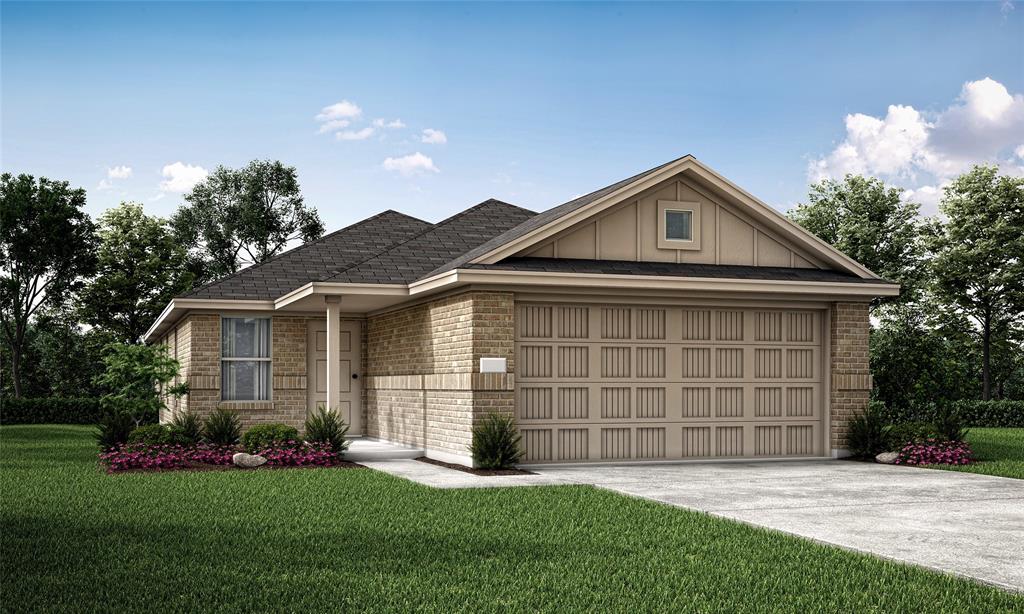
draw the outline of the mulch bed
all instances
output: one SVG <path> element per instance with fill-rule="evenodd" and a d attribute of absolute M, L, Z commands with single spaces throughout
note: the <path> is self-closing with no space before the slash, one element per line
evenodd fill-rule
<path fill-rule="evenodd" d="M 461 465 L 450 463 L 424 457 L 419 457 L 414 460 L 480 476 L 499 476 L 522 475 L 537 475 L 533 472 L 519 469 L 501 469 L 497 470 L 487 469 L 472 468 Z"/>
<path fill-rule="evenodd" d="M 101 463 L 101 469 L 106 473 L 114 475 L 121 474 L 144 473 L 187 472 L 232 471 L 262 471 L 296 469 L 368 469 L 363 465 L 349 461 L 341 461 L 336 464 L 329 466 L 276 466 L 264 465 L 253 468 L 244 468 L 231 465 L 195 464 L 182 468 L 137 468 L 108 472 Z"/>

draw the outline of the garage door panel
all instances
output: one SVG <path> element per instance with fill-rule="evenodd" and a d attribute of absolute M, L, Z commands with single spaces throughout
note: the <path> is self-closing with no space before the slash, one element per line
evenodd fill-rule
<path fill-rule="evenodd" d="M 517 313 L 517 413 L 529 462 L 570 462 L 735 457 L 819 456 L 824 453 L 822 315 L 821 311 L 609 305 L 518 304 Z"/>

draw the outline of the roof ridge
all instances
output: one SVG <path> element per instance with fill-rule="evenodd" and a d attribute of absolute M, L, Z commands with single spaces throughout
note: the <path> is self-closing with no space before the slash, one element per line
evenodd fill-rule
<path fill-rule="evenodd" d="M 178 297 L 188 297 L 202 290 L 235 278 L 244 273 L 249 272 L 269 264 L 283 257 L 320 243 L 340 233 L 348 231 L 378 219 L 390 213 L 398 215 L 427 224 L 431 223 L 390 208 L 381 212 L 326 234 L 312 241 L 306 242 L 279 253 L 258 264 L 254 264 L 208 282 L 194 288 Z"/>
<path fill-rule="evenodd" d="M 346 268 L 337 270 L 326 277 L 322 277 L 319 281 L 327 281 L 339 275 L 344 272 L 352 270 L 376 258 L 380 257 L 401 247 L 408 243 L 449 224 L 456 219 L 468 214 L 473 211 L 481 208 L 486 205 L 494 203 L 512 207 L 535 215 L 535 212 L 495 199 L 491 198 L 450 216 L 434 224 L 429 228 L 415 234 L 406 240 L 393 244 L 386 249 L 371 256 Z"/>

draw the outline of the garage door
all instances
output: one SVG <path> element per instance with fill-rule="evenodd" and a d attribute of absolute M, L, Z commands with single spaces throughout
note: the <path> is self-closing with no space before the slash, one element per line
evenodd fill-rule
<path fill-rule="evenodd" d="M 801 456 L 822 456 L 824 450 L 823 311 L 808 310 L 744 309 L 694 307 L 517 303 L 516 411 L 528 463 L 559 462 Z"/>

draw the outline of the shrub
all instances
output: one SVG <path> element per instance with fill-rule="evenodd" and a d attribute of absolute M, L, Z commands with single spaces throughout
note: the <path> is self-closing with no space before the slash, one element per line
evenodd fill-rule
<path fill-rule="evenodd" d="M 867 409 L 852 420 L 849 425 L 848 441 L 851 452 L 857 457 L 872 457 L 886 450 L 885 423 L 883 412 L 884 406 L 878 401 L 870 403 Z"/>
<path fill-rule="evenodd" d="M 94 435 L 101 449 L 108 450 L 122 444 L 126 443 L 132 431 L 138 427 L 131 415 L 119 412 L 108 412 L 101 417 Z"/>
<path fill-rule="evenodd" d="M 348 431 L 348 427 L 335 411 L 326 409 L 320 406 L 315 413 L 307 418 L 305 425 L 306 441 L 328 445 L 333 452 L 341 453 L 348 449 L 349 444 L 345 437 Z"/>
<path fill-rule="evenodd" d="M 900 449 L 895 464 L 916 465 L 940 464 L 961 465 L 969 464 L 973 459 L 973 452 L 967 443 L 962 441 L 950 441 L 926 440 L 921 442 L 907 444 Z"/>
<path fill-rule="evenodd" d="M 134 444 L 134 443 L 151 445 L 187 445 L 195 443 L 195 440 L 191 440 L 178 428 L 161 424 L 155 424 L 137 427 L 129 434 L 127 442 Z"/>
<path fill-rule="evenodd" d="M 886 450 L 899 450 L 910 443 L 918 443 L 930 440 L 939 440 L 943 439 L 932 424 L 924 422 L 907 422 L 888 426 L 883 428 Z"/>
<path fill-rule="evenodd" d="M 943 401 L 936 403 L 915 404 L 907 407 L 889 406 L 885 411 L 887 421 L 891 423 L 912 422 L 936 422 L 937 412 L 949 408 L 956 413 L 964 427 L 1020 428 L 1024 428 L 1024 401 L 996 400 L 985 401 L 977 400 L 961 400 L 957 401 Z"/>
<path fill-rule="evenodd" d="M 474 462 L 478 467 L 486 469 L 501 469 L 513 467 L 519 460 L 522 454 L 520 447 L 521 437 L 517 430 L 513 419 L 509 416 L 496 413 L 490 413 L 482 419 L 480 423 L 473 428 L 473 436 L 471 451 Z"/>
<path fill-rule="evenodd" d="M 260 455 L 266 457 L 268 466 L 332 466 L 340 461 L 340 454 L 334 450 L 327 443 L 320 443 L 290 444 L 286 443 L 261 450 Z"/>
<path fill-rule="evenodd" d="M 189 410 L 184 410 L 174 414 L 171 422 L 171 426 L 177 429 L 190 441 L 194 443 L 199 442 L 202 436 L 202 422 L 198 415 L 194 412 Z"/>
<path fill-rule="evenodd" d="M 966 433 L 962 420 L 956 407 L 951 404 L 941 404 L 935 411 L 932 423 L 937 433 L 946 441 L 964 441 Z"/>
<path fill-rule="evenodd" d="M 239 443 L 241 432 L 241 423 L 237 413 L 224 408 L 218 408 L 203 421 L 203 438 L 211 444 L 224 445 L 235 445 Z"/>
<path fill-rule="evenodd" d="M 256 453 L 269 447 L 299 440 L 298 431 L 294 428 L 284 424 L 275 423 L 257 425 L 250 428 L 242 437 L 242 445 L 249 453 Z"/>
<path fill-rule="evenodd" d="M 103 418 L 99 398 L 86 397 L 80 398 L 60 397 L 27 398 L 3 397 L 0 401 L 0 423 L 5 424 L 97 424 Z"/>
<path fill-rule="evenodd" d="M 188 383 L 168 385 L 178 374 L 179 362 L 170 357 L 166 346 L 156 345 L 111 343 L 105 347 L 103 356 L 104 370 L 95 380 L 96 385 L 109 392 L 101 397 L 101 404 L 104 410 L 132 414 L 137 423 L 155 422 L 160 409 L 164 407 L 160 389 L 166 395 L 178 397 L 188 393 Z"/>

